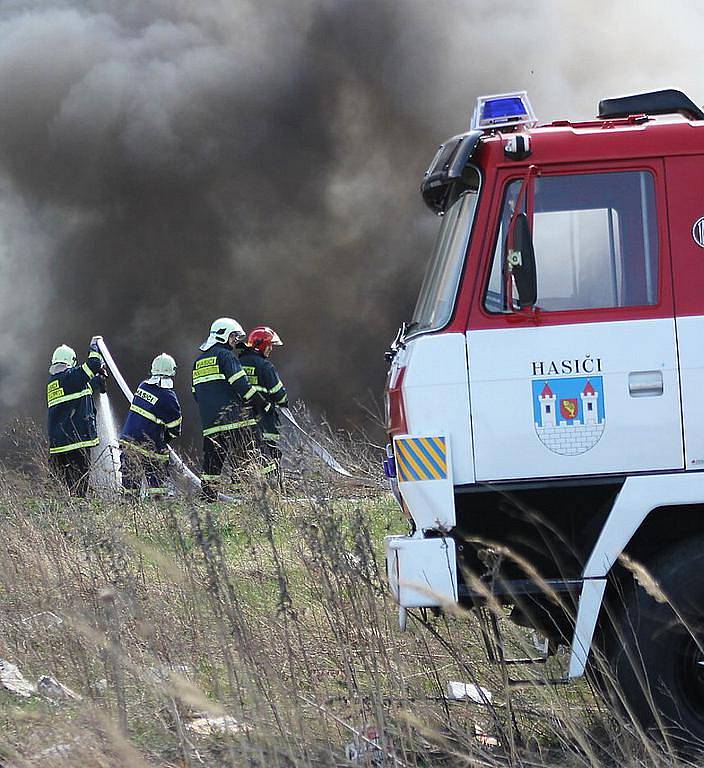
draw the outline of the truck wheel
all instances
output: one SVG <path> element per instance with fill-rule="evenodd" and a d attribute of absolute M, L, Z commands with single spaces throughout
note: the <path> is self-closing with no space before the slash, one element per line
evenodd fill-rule
<path fill-rule="evenodd" d="M 704 538 L 697 538 L 674 546 L 647 564 L 647 570 L 657 584 L 646 587 L 635 583 L 620 599 L 621 605 L 611 622 L 610 637 L 605 648 L 609 669 L 600 675 L 602 686 L 619 709 L 642 726 L 649 734 L 667 738 L 674 749 L 687 751 L 694 746 L 704 749 Z"/>

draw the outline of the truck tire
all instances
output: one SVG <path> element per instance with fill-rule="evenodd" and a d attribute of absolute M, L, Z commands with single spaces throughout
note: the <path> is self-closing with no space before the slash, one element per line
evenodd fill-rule
<path fill-rule="evenodd" d="M 704 538 L 700 537 L 675 545 L 648 563 L 646 569 L 655 582 L 645 585 L 632 583 L 620 597 L 620 606 L 611 619 L 605 650 L 609 668 L 598 676 L 610 699 L 623 714 L 637 723 L 650 735 L 666 739 L 676 751 L 689 751 L 693 748 L 704 749 Z"/>

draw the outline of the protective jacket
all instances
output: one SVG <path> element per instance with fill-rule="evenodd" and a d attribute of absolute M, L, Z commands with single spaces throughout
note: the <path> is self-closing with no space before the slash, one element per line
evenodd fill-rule
<path fill-rule="evenodd" d="M 134 395 L 121 435 L 121 440 L 139 447 L 144 451 L 157 453 L 167 458 L 167 444 L 169 440 L 180 435 L 182 420 L 180 403 L 172 388 L 167 388 L 149 380 L 141 382 Z"/>
<path fill-rule="evenodd" d="M 225 343 L 216 343 L 200 354 L 193 364 L 192 392 L 199 406 L 203 435 L 206 437 L 256 424 L 256 419 L 252 417 L 243 417 L 242 410 L 244 405 L 255 401 L 257 392 L 249 383 L 234 351 Z"/>
<path fill-rule="evenodd" d="M 272 406 L 285 407 L 288 403 L 287 392 L 272 362 L 254 349 L 248 347 L 239 356 L 240 363 L 247 376 L 250 385 L 264 397 Z M 272 407 L 269 411 L 261 415 L 259 426 L 262 437 L 265 441 L 275 441 L 280 438 L 279 425 L 279 416 L 276 407 Z"/>
<path fill-rule="evenodd" d="M 79 366 L 72 366 L 50 375 L 47 386 L 47 399 L 48 413 L 47 422 L 50 454 L 57 454 L 98 445 L 95 409 L 92 396 L 93 394 L 92 381 L 103 365 L 102 357 L 99 352 L 91 350 L 87 362 Z"/>

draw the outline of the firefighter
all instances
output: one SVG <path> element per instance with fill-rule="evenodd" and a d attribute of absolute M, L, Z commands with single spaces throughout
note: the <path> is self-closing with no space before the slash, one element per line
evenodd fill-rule
<path fill-rule="evenodd" d="M 281 482 L 280 460 L 282 455 L 278 445 L 280 438 L 278 408 L 287 406 L 288 402 L 286 390 L 270 357 L 274 346 L 283 346 L 282 342 L 276 331 L 266 326 L 257 326 L 249 332 L 246 349 L 238 355 L 240 362 L 247 375 L 250 384 L 268 400 L 272 408 L 261 416 L 255 429 L 257 446 L 263 458 L 261 473 L 269 476 L 275 484 L 280 486 Z"/>
<path fill-rule="evenodd" d="M 104 363 L 94 337 L 91 342 L 87 361 L 78 367 L 76 352 L 64 343 L 55 349 L 52 356 L 47 387 L 49 462 L 51 474 L 67 488 L 70 494 L 82 497 L 87 496 L 91 454 L 90 449 L 99 443 L 96 424 L 96 413 L 93 401 L 93 386 L 96 376 L 105 376 Z"/>
<path fill-rule="evenodd" d="M 140 384 L 134 395 L 120 438 L 122 484 L 127 493 L 139 494 L 143 477 L 146 481 L 148 497 L 161 499 L 166 492 L 169 462 L 168 442 L 181 434 L 182 417 L 180 403 L 173 389 L 173 381 L 177 368 L 174 358 L 165 352 L 154 358 L 151 367 L 151 376 Z"/>
<path fill-rule="evenodd" d="M 192 376 L 192 391 L 199 407 L 203 437 L 203 467 L 202 480 L 204 497 L 211 502 L 217 499 L 217 488 L 221 481 L 222 469 L 228 457 L 235 468 L 240 468 L 247 460 L 254 441 L 252 430 L 258 419 L 252 414 L 243 414 L 243 406 L 250 405 L 258 415 L 271 409 L 270 403 L 254 388 L 250 385 L 234 351 L 238 342 L 246 337 L 240 324 L 232 318 L 220 318 L 212 324 L 208 338 L 200 347 L 201 353 L 194 362 Z"/>

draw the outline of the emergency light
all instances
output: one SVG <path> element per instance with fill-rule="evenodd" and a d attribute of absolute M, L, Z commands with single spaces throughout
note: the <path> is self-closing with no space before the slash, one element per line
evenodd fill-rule
<path fill-rule="evenodd" d="M 508 127 L 522 125 L 533 126 L 537 124 L 537 120 L 526 91 L 512 93 L 477 97 L 477 103 L 472 118 L 471 125 L 472 129 L 486 130 L 497 127 Z"/>

